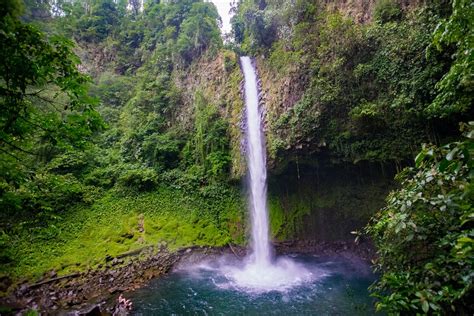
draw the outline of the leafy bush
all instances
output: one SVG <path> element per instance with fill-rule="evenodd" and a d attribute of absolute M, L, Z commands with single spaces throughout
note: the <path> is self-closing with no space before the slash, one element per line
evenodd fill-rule
<path fill-rule="evenodd" d="M 176 136 L 171 133 L 161 134 L 155 133 L 149 136 L 145 136 L 142 145 L 142 150 L 140 153 L 141 159 L 149 164 L 163 169 L 171 169 L 177 167 L 179 160 L 179 156 L 182 145 L 180 140 Z"/>
<path fill-rule="evenodd" d="M 108 189 L 112 187 L 116 182 L 120 174 L 122 165 L 112 165 L 110 166 L 103 166 L 95 168 L 89 172 L 85 175 L 83 180 L 86 185 L 90 185 Z"/>
<path fill-rule="evenodd" d="M 158 182 L 158 177 L 155 169 L 143 167 L 138 169 L 130 169 L 123 172 L 118 179 L 118 184 L 124 188 L 132 189 L 136 189 L 140 191 L 148 191 L 152 189 L 156 186 Z"/>
<path fill-rule="evenodd" d="M 224 61 L 224 68 L 227 73 L 231 73 L 238 65 L 237 61 L 237 57 L 235 53 L 231 51 L 227 50 L 225 50 L 223 51 Z"/>
<path fill-rule="evenodd" d="M 46 172 L 36 174 L 32 181 L 26 182 L 24 186 L 20 188 L 19 192 L 23 192 L 24 196 L 23 205 L 26 209 L 47 213 L 56 213 L 67 209 L 76 203 L 83 202 L 87 189 L 78 179 L 71 174 L 60 175 Z"/>
<path fill-rule="evenodd" d="M 14 255 L 13 251 L 12 250 L 9 246 L 11 242 L 10 240 L 10 236 L 9 236 L 2 230 L 0 230 L 0 264 L 6 264 L 11 262 Z"/>
<path fill-rule="evenodd" d="M 206 173 L 204 167 L 199 165 L 193 165 L 185 170 L 178 169 L 174 169 L 164 172 L 160 175 L 160 179 L 167 185 L 172 187 L 175 189 L 179 189 L 187 191 L 195 191 L 206 183 Z"/>
<path fill-rule="evenodd" d="M 134 84 L 130 77 L 116 75 L 115 73 L 109 72 L 105 72 L 100 74 L 100 76 L 97 80 L 97 85 L 92 85 L 90 91 L 92 95 L 96 97 L 100 97 L 107 107 L 115 108 L 119 108 L 123 106 L 129 100 L 134 88 Z"/>
<path fill-rule="evenodd" d="M 76 23 L 78 37 L 82 40 L 89 42 L 98 42 L 108 37 L 113 31 L 119 20 L 119 14 L 116 3 L 111 0 L 103 0 L 94 2 L 90 8 L 89 14 L 84 14 L 80 16 Z"/>
<path fill-rule="evenodd" d="M 373 14 L 376 21 L 383 23 L 391 22 L 392 21 L 396 21 L 400 19 L 402 15 L 402 12 L 399 4 L 394 0 L 378 0 L 375 5 Z"/>
<path fill-rule="evenodd" d="M 387 199 L 387 206 L 380 211 L 366 228 L 366 232 L 372 237 L 378 249 L 378 258 L 376 262 L 376 270 L 381 273 L 381 277 L 372 287 L 375 296 L 379 298 L 377 308 L 386 310 L 390 313 L 427 313 L 444 314 L 448 313 L 469 314 L 474 311 L 472 297 L 473 293 L 474 233 L 474 122 L 464 125 L 466 140 L 449 144 L 440 148 L 426 145 L 416 158 L 416 167 L 407 168 L 396 176 L 401 183 L 401 188 L 391 193 Z"/>
<path fill-rule="evenodd" d="M 193 60 L 198 58 L 208 48 L 220 47 L 222 41 L 220 35 L 217 22 L 219 18 L 219 15 L 215 6 L 209 3 L 197 2 L 193 4 L 188 17 L 183 22 L 181 26 L 181 31 L 177 40 L 177 48 L 185 63 L 188 64 Z"/>
<path fill-rule="evenodd" d="M 448 72 L 437 82 L 436 87 L 438 93 L 434 101 L 430 106 L 430 110 L 433 115 L 445 117 L 455 113 L 472 112 L 472 105 L 474 102 L 474 44 L 474 7 L 471 0 L 461 0 L 457 1 L 451 1 L 452 5 L 452 14 L 447 20 L 443 20 L 436 28 L 434 34 L 433 46 L 439 51 L 451 54 L 452 62 Z M 455 48 L 455 52 L 451 53 L 453 48 Z"/>
<path fill-rule="evenodd" d="M 229 151 L 228 124 L 220 115 L 219 108 L 213 104 L 208 102 L 201 92 L 197 92 L 195 96 L 194 133 L 192 137 L 187 143 L 183 150 L 184 161 L 189 170 L 203 170 L 209 179 L 222 179 L 229 174 L 229 167 L 231 161 Z"/>
<path fill-rule="evenodd" d="M 78 176 L 85 171 L 91 160 L 91 153 L 83 151 L 75 150 L 71 150 L 59 155 L 51 160 L 47 165 L 48 171 L 55 173 L 61 174 L 65 174 L 70 173 Z"/>

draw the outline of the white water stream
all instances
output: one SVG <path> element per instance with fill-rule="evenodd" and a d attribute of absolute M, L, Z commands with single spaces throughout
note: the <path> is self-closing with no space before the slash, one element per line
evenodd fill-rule
<path fill-rule="evenodd" d="M 259 106 L 259 95 L 256 72 L 253 66 L 250 57 L 241 57 L 241 63 L 245 81 L 245 86 L 246 132 L 246 149 L 248 170 L 249 194 L 249 206 L 251 215 L 252 227 L 252 243 L 254 260 L 256 265 L 263 266 L 268 266 L 270 263 L 271 253 L 269 241 L 269 231 L 267 201 L 267 179 L 265 150 L 264 137 L 262 132 L 261 113 Z"/>
<path fill-rule="evenodd" d="M 262 129 L 262 113 L 259 107 L 259 93 L 257 73 L 250 57 L 241 57 L 240 61 L 244 77 L 246 120 L 246 148 L 248 171 L 249 191 L 249 207 L 251 215 L 252 235 L 252 253 L 245 260 L 243 266 L 225 266 L 223 272 L 233 282 L 232 286 L 254 292 L 279 291 L 288 289 L 314 279 L 315 275 L 309 271 L 303 266 L 286 257 L 273 258 L 272 249 L 269 238 L 269 219 L 267 205 L 267 181 L 265 141 Z"/>

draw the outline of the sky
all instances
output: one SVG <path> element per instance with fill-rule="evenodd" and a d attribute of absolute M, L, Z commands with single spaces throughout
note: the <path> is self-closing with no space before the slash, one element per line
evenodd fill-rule
<path fill-rule="evenodd" d="M 221 17 L 223 24 L 221 29 L 222 33 L 226 33 L 230 32 L 231 29 L 230 20 L 231 17 L 229 13 L 231 6 L 231 4 L 232 0 L 211 0 L 210 2 L 214 3 L 217 8 L 218 12 Z"/>

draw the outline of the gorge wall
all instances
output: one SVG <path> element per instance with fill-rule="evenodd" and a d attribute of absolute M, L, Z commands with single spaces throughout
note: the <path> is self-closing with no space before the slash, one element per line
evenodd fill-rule
<path fill-rule="evenodd" d="M 385 196 L 394 187 L 393 176 L 419 149 L 413 145 L 421 138 L 430 139 L 430 131 L 420 137 L 415 124 L 406 128 L 407 134 L 400 137 L 405 143 L 398 144 L 398 126 L 385 127 L 390 116 L 381 124 L 370 117 L 355 117 L 350 111 L 359 106 L 360 100 L 348 100 L 354 92 L 352 86 L 362 79 L 353 74 L 356 65 L 366 63 L 374 48 L 366 45 L 365 28 L 374 24 L 374 12 L 377 1 L 314 1 L 315 11 L 309 11 L 315 18 L 301 16 L 300 7 L 285 8 L 288 21 L 273 11 L 278 5 L 270 2 L 261 12 L 275 19 L 277 25 L 272 48 L 254 50 L 261 83 L 262 101 L 265 106 L 264 128 L 267 140 L 268 165 L 270 172 L 269 188 L 273 235 L 276 240 L 300 239 L 335 240 L 352 238 L 350 232 L 364 226 L 372 214 L 383 206 Z M 176 66 L 170 75 L 180 97 L 169 124 L 190 131 L 196 127 L 197 101 L 206 103 L 206 108 L 216 109 L 219 117 L 226 122 L 230 151 L 230 174 L 236 186 L 245 175 L 245 162 L 242 154 L 243 108 L 241 87 L 242 77 L 236 53 L 228 49 L 221 48 L 207 52 L 186 67 Z M 396 1 L 408 21 L 411 12 L 421 5 L 420 1 Z M 93 57 L 94 68 L 100 70 L 102 61 Z M 104 62 L 108 63 L 116 58 L 108 56 Z M 85 54 L 84 60 L 95 54 Z M 400 153 L 408 147 L 409 151 Z"/>
<path fill-rule="evenodd" d="M 292 163 L 280 174 L 271 176 L 269 184 L 270 208 L 273 235 L 276 240 L 308 240 L 323 241 L 354 240 L 354 235 L 350 233 L 362 228 L 373 214 L 384 205 L 384 199 L 388 192 L 394 186 L 393 179 L 393 168 L 374 164 L 342 165 L 332 165 L 322 161 L 318 166 Z"/>

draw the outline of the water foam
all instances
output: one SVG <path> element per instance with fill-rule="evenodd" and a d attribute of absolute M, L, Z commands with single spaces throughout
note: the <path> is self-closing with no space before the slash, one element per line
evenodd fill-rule
<path fill-rule="evenodd" d="M 272 259 L 272 249 L 269 238 L 269 224 L 267 204 L 267 178 L 264 134 L 262 130 L 262 113 L 259 107 L 259 90 L 256 70 L 249 57 L 244 56 L 240 58 L 242 70 L 244 75 L 244 83 L 246 118 L 246 149 L 248 170 L 249 192 L 249 205 L 251 217 L 252 254 L 244 260 L 243 266 L 229 265 L 222 265 L 219 270 L 225 275 L 231 286 L 247 291 L 254 292 L 283 291 L 313 280 L 315 275 L 304 267 L 288 258 Z"/>
<path fill-rule="evenodd" d="M 230 256 L 223 256 L 216 261 L 211 259 L 203 261 L 197 264 L 185 265 L 178 270 L 186 271 L 191 278 L 202 279 L 209 275 L 208 272 L 212 273 L 212 282 L 215 286 L 224 290 L 235 290 L 252 294 L 261 294 L 274 291 L 285 293 L 299 286 L 303 286 L 314 282 L 329 275 L 328 270 L 313 266 L 309 268 L 302 263 L 297 262 L 288 257 L 280 257 L 274 262 L 266 266 L 258 265 L 250 257 L 243 260 L 239 260 Z"/>
<path fill-rule="evenodd" d="M 233 287 L 244 291 L 257 293 L 275 291 L 284 292 L 292 288 L 315 280 L 315 278 L 322 276 L 322 274 L 309 271 L 301 264 L 299 264 L 288 258 L 283 257 L 278 259 L 276 262 L 263 266 L 254 262 L 248 262 L 242 267 L 228 266 L 223 268 L 223 272 Z"/>

